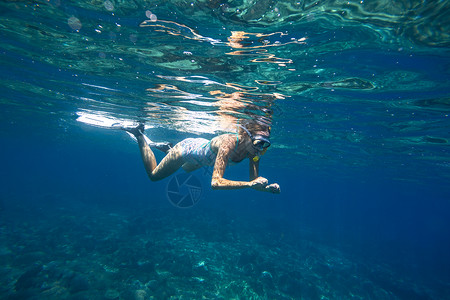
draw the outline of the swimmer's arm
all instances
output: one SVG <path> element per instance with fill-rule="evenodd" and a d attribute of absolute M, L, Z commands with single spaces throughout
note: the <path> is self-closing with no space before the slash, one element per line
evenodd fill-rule
<path fill-rule="evenodd" d="M 218 152 L 215 163 L 212 178 L 211 185 L 213 189 L 236 189 L 245 188 L 249 187 L 249 183 L 242 181 L 234 181 L 223 178 L 229 157 L 232 151 L 233 147 L 235 147 L 235 141 L 230 140 L 232 139 L 223 138 L 221 143 L 217 150 Z"/>
<path fill-rule="evenodd" d="M 212 178 L 211 185 L 213 189 L 222 190 L 240 189 L 244 188 L 248 188 L 252 186 L 252 182 L 242 181 L 238 181 L 230 180 L 223 178 L 224 171 L 220 168 L 215 167 L 214 170 Z M 217 158 L 216 160 L 216 166 L 217 164 Z"/>
<path fill-rule="evenodd" d="M 264 192 L 264 188 L 268 183 L 267 179 L 257 176 L 250 181 L 236 181 L 230 180 L 223 178 L 224 173 L 226 168 L 229 157 L 235 146 L 234 141 L 224 141 L 218 150 L 212 178 L 211 185 L 213 189 L 219 189 L 226 190 L 248 188 L 253 188 Z M 258 168 L 256 164 L 253 168 L 253 172 L 251 172 L 251 176 L 257 175 Z"/>

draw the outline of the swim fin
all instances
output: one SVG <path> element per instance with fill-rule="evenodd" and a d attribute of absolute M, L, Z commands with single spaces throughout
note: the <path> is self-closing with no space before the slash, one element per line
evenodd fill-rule
<path fill-rule="evenodd" d="M 155 148 L 165 153 L 167 153 L 173 146 L 173 144 L 169 142 L 154 142 L 149 139 L 145 134 L 143 134 L 144 138 L 147 143 L 151 148 Z M 134 135 L 128 131 L 125 132 L 133 139 L 133 140 L 137 142 L 135 135 Z"/>
<path fill-rule="evenodd" d="M 140 124 L 138 122 L 131 120 L 116 118 L 111 116 L 105 115 L 99 113 L 81 112 L 77 112 L 78 117 L 77 120 L 79 122 L 98 127 L 110 129 L 114 129 L 135 128 Z"/>

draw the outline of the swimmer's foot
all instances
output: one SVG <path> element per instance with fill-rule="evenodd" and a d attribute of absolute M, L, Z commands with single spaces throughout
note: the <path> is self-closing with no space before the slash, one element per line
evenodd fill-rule
<path fill-rule="evenodd" d="M 144 133 L 145 129 L 144 123 L 140 122 L 138 126 L 134 127 L 121 127 L 119 128 L 125 131 L 135 140 L 142 135 L 149 147 L 155 148 L 165 153 L 167 153 L 173 146 L 174 145 L 170 142 L 154 142 L 149 139 Z"/>
<path fill-rule="evenodd" d="M 128 132 L 134 136 L 137 137 L 143 135 L 145 130 L 145 126 L 144 123 L 140 122 L 139 121 L 139 125 L 133 128 L 122 127 L 121 129 Z"/>
<path fill-rule="evenodd" d="M 149 144 L 150 147 L 154 147 L 159 150 L 165 153 L 167 153 L 173 146 L 173 144 L 169 142 L 157 142 L 159 143 L 155 143 Z"/>

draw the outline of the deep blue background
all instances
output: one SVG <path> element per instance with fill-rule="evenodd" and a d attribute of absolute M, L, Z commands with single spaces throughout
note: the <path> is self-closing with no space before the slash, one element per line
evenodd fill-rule
<path fill-rule="evenodd" d="M 49 218 L 44 212 L 63 207 L 66 212 L 79 203 L 91 215 L 100 210 L 110 213 L 164 214 L 181 218 L 186 227 L 195 226 L 189 221 L 192 214 L 206 216 L 208 226 L 222 226 L 218 216 L 224 215 L 229 220 L 246 220 L 245 230 L 255 230 L 251 234 L 275 240 L 288 236 L 317 242 L 340 251 L 358 262 L 367 261 L 368 269 L 388 265 L 402 278 L 411 277 L 431 288 L 450 285 L 450 200 L 448 146 L 449 55 L 445 49 L 411 43 L 407 35 L 389 34 L 383 28 L 367 23 L 357 25 L 357 20 L 327 29 L 322 21 L 286 24 L 275 30 L 290 32 L 284 39 L 308 36 L 307 44 L 270 49 L 281 58 L 292 58 L 297 73 L 281 73 L 281 90 L 292 97 L 280 102 L 273 117 L 273 146 L 261 160 L 260 175 L 280 184 L 282 193 L 278 195 L 259 193 L 253 190 L 211 191 L 210 177 L 203 168 L 194 173 L 203 183 L 203 195 L 197 206 L 184 210 L 173 207 L 166 198 L 166 188 L 170 178 L 156 183 L 148 181 L 136 144 L 123 132 L 94 128 L 76 122 L 76 112 L 96 106 L 81 97 L 96 99 L 99 112 L 111 110 L 110 104 L 120 104 L 115 112 L 133 117 L 145 107 L 145 102 L 155 100 L 144 91 L 162 82 L 179 85 L 195 93 L 208 93 L 204 87 L 197 85 L 182 86 L 180 82 L 154 80 L 154 75 L 174 75 L 187 76 L 189 72 L 162 67 L 156 58 L 149 58 L 148 64 L 140 63 L 140 56 L 128 53 L 126 48 L 137 46 L 129 41 L 127 31 L 141 35 L 137 47 L 150 48 L 155 45 L 174 44 L 175 48 L 164 53 L 170 60 L 174 55 L 185 60 L 184 50 L 193 52 L 193 57 L 208 67 L 210 55 L 227 57 L 218 64 L 247 67 L 246 71 L 225 72 L 202 70 L 195 73 L 223 83 L 229 81 L 243 85 L 254 84 L 254 79 L 280 79 L 270 73 L 277 71 L 271 64 L 258 68 L 246 58 L 225 56 L 230 49 L 154 32 L 137 26 L 145 17 L 145 11 L 135 11 L 125 17 L 113 16 L 102 9 L 94 13 L 62 0 L 61 9 L 78 16 L 83 22 L 81 33 L 75 33 L 69 28 L 65 15 L 60 20 L 51 18 L 43 5 L 18 4 L 1 16 L 19 21 L 2 27 L 0 59 L 0 183 L 0 215 L 16 215 L 33 236 L 33 221 Z M 238 23 L 225 24 L 215 20 L 205 26 L 193 16 L 173 15 L 174 10 L 154 9 L 160 20 L 175 20 L 197 29 L 200 34 L 225 41 L 231 30 L 268 31 L 270 28 L 251 28 Z M 303 91 L 290 90 L 297 82 L 316 87 L 323 83 L 357 76 L 377 86 L 372 90 L 313 88 Z M 124 55 L 125 63 L 113 71 L 100 73 L 89 65 L 73 68 L 69 66 L 90 58 L 93 65 L 112 62 Z M 248 172 L 247 161 L 227 169 L 226 178 L 246 180 Z M 121 23 L 123 36 L 112 42 L 107 31 L 100 35 L 93 29 Z M 447 143 L 400 142 L 402 137 L 447 139 Z M 352 128 L 363 137 L 360 143 L 351 142 L 343 138 Z M 135 71 L 150 75 L 153 82 L 137 81 Z M 117 94 L 90 87 L 82 83 L 117 89 Z M 10 236 L 14 235 L 14 223 L 9 223 L 4 228 Z M 411 78 L 394 82 L 391 72 Z M 116 43 L 125 50 L 108 53 Z M 98 51 L 106 51 L 106 60 L 99 59 Z M 53 39 L 33 27 L 55 34 Z M 22 235 L 17 247 L 27 244 Z M 396 288 L 381 284 L 389 292 Z M 328 130 L 330 134 L 326 140 L 322 134 Z M 276 147 L 293 145 L 293 149 Z M 79 210 L 74 210 L 70 217 L 76 216 Z M 170 137 L 173 141 L 186 136 Z M 91 38 L 89 44 L 81 35 Z M 293 156 L 296 150 L 305 154 Z M 58 42 L 58 34 L 66 37 Z M 431 21 L 425 13 L 424 22 Z M 436 174 L 445 174 L 441 180 Z M 149 131 L 150 138 L 157 134 Z"/>
<path fill-rule="evenodd" d="M 284 233 L 297 234 L 300 239 L 307 231 L 308 238 L 341 249 L 350 255 L 392 265 L 399 271 L 426 281 L 438 277 L 444 281 L 450 279 L 450 207 L 448 199 L 448 188 L 444 182 L 429 182 L 426 178 L 420 183 L 392 180 L 392 171 L 385 171 L 381 168 L 337 170 L 330 167 L 324 176 L 298 162 L 292 162 L 297 168 L 286 169 L 264 166 L 264 160 L 275 162 L 286 158 L 277 157 L 277 149 L 271 149 L 262 160 L 260 174 L 281 185 L 282 193 L 278 195 L 265 194 L 250 190 L 230 191 L 212 191 L 209 185 L 210 176 L 202 169 L 194 173 L 202 182 L 204 192 L 199 204 L 187 210 L 205 214 L 223 212 L 234 217 L 254 220 L 255 224 L 265 223 Z M 49 128 L 32 123 L 20 124 L 14 121 L 2 123 L 4 130 L 1 151 L 2 210 L 7 210 L 10 204 L 37 207 L 44 210 L 56 206 L 64 206 L 66 202 L 83 202 L 93 206 L 125 211 L 158 208 L 169 211 L 179 210 L 170 205 L 165 195 L 168 179 L 155 183 L 149 182 L 141 163 L 137 145 L 122 132 L 92 128 L 75 122 Z M 245 179 L 248 164 L 244 162 L 227 170 L 226 177 L 236 179 Z"/>

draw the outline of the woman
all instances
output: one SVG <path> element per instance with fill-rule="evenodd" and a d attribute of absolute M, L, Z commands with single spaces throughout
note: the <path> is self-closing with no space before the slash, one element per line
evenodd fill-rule
<path fill-rule="evenodd" d="M 256 190 L 274 193 L 280 193 L 280 188 L 277 183 L 269 184 L 267 179 L 258 176 L 259 162 L 259 156 L 264 154 L 267 149 L 270 145 L 270 130 L 268 126 L 263 125 L 256 123 L 248 123 L 244 126 L 237 124 L 238 132 L 229 134 L 223 134 L 208 141 L 202 138 L 188 138 L 178 143 L 166 153 L 167 154 L 158 165 L 155 156 L 147 143 L 143 134 L 144 125 L 142 124 L 135 128 L 126 130 L 135 136 L 138 142 L 145 168 L 149 177 L 153 181 L 160 180 L 172 174 L 181 167 L 188 172 L 195 170 L 203 166 L 214 165 L 214 169 L 212 177 L 211 185 L 213 189 L 231 189 L 252 188 Z M 236 181 L 225 179 L 223 175 L 228 164 L 240 162 L 246 158 L 249 158 L 250 164 L 250 181 Z"/>

